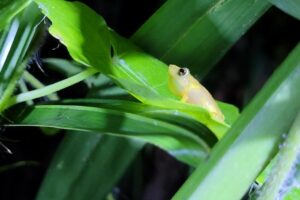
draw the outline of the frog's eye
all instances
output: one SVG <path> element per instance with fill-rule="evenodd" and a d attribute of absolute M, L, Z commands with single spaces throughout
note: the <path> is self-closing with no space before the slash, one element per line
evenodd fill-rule
<path fill-rule="evenodd" d="M 187 68 L 180 68 L 178 71 L 178 75 L 181 76 L 185 76 L 189 74 L 189 69 Z"/>

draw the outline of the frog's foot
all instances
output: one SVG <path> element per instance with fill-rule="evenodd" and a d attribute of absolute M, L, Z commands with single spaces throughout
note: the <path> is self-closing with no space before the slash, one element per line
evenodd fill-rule
<path fill-rule="evenodd" d="M 213 112 L 211 113 L 214 119 L 221 122 L 224 122 L 224 118 L 225 119 L 223 114 L 218 112 Z"/>

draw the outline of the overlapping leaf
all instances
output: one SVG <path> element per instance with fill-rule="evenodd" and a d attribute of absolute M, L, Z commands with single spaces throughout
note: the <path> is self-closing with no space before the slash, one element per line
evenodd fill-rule
<path fill-rule="evenodd" d="M 187 1 L 183 0 L 168 0 L 132 37 L 133 41 L 140 45 L 144 49 L 148 52 L 167 63 L 172 63 L 191 68 L 194 73 L 198 73 L 201 79 L 212 67 L 241 36 L 267 11 L 271 4 L 266 0 L 255 1 L 251 0 L 200 0 L 191 0 Z"/>
<path fill-rule="evenodd" d="M 45 0 L 36 0 L 43 11 L 48 17 L 52 21 L 52 25 L 50 31 L 54 36 L 58 38 L 66 45 L 74 60 L 96 68 L 110 77 L 134 96 L 144 103 L 171 109 L 177 109 L 185 112 L 207 126 L 220 138 L 221 138 L 228 129 L 229 125 L 221 122 L 214 119 L 206 109 L 196 106 L 183 103 L 169 91 L 167 84 L 168 75 L 167 70 L 167 65 L 156 59 L 142 52 L 136 47 L 129 42 L 110 31 L 110 36 L 111 40 L 108 40 L 106 31 L 103 31 L 104 36 L 92 26 L 81 26 L 92 21 L 102 21 L 97 23 L 104 25 L 104 21 L 91 10 L 79 3 L 74 4 L 57 0 L 53 1 Z M 111 44 L 114 48 L 114 56 L 111 64 L 97 62 L 98 58 L 94 53 L 88 56 L 88 52 L 98 52 L 102 45 L 95 45 L 97 42 L 106 44 L 111 42 Z M 237 117 L 237 110 L 232 106 L 227 106 L 224 113 L 226 120 L 229 115 L 233 119 Z M 109 56 L 110 50 L 102 46 L 102 55 L 104 60 L 110 60 Z M 94 37 L 105 41 L 101 42 L 93 40 Z M 64 17 L 66 12 L 70 13 L 68 18 Z M 72 40 L 68 39 L 70 35 L 75 35 Z M 81 45 L 83 39 L 85 45 Z M 75 15 L 73 12 L 81 13 Z M 225 122 L 232 122 L 232 119 Z M 64 9 L 59 11 L 59 7 Z M 87 47 L 89 48 L 87 52 L 85 51 Z M 82 31 L 83 27 L 86 30 Z"/>
<path fill-rule="evenodd" d="M 0 33 L 4 27 L 11 22 L 12 18 L 25 8 L 31 1 L 32 0 L 13 0 L 15 1 L 7 0 L 2 0 L 0 3 Z"/>
<path fill-rule="evenodd" d="M 7 117 L 15 120 L 12 124 L 8 122 L 7 126 L 26 126 L 51 127 L 63 129 L 87 131 L 92 132 L 99 132 L 137 139 L 154 144 L 164 149 L 176 158 L 193 166 L 195 166 L 206 157 L 210 149 L 205 142 L 191 132 L 181 127 L 158 120 L 130 113 L 105 108 L 101 108 L 86 106 L 56 105 L 42 105 L 26 108 L 20 115 L 16 114 Z"/>

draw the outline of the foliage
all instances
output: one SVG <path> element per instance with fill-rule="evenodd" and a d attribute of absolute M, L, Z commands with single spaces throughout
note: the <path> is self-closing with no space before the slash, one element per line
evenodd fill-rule
<path fill-rule="evenodd" d="M 50 165 L 37 195 L 37 199 L 105 199 L 118 182 L 143 146 L 147 143 L 157 146 L 195 170 L 172 198 L 177 199 L 221 199 L 241 199 L 256 178 L 278 151 L 277 146 L 283 133 L 288 132 L 300 108 L 300 93 L 298 89 L 300 85 L 300 46 L 295 47 L 261 90 L 240 114 L 234 105 L 217 101 L 225 117 L 225 122 L 216 121 L 207 109 L 180 101 L 168 88 L 168 70 L 166 62 L 190 67 L 191 71 L 203 78 L 210 70 L 251 26 L 274 4 L 287 13 L 299 19 L 300 4 L 295 1 L 264 1 L 213 0 L 197 1 L 169 0 L 129 39 L 124 38 L 106 25 L 105 19 L 83 3 L 58 0 L 38 0 L 30 1 L 20 0 L 12 2 L 4 1 L 0 6 L 1 31 L 0 46 L 0 97 L 1 124 L 7 128 L 29 126 L 67 131 Z M 73 61 L 55 58 L 45 59 L 47 66 L 58 74 L 64 75 L 65 79 L 45 86 L 33 75 L 27 71 L 26 66 L 33 52 L 35 52 L 45 32 L 43 13 L 51 23 L 48 32 L 66 47 Z M 274 168 L 272 173 L 280 174 L 281 179 L 276 191 L 271 189 L 276 183 L 271 182 L 263 175 L 262 182 L 266 182 L 262 190 L 255 198 L 263 198 L 272 192 L 273 197 L 279 196 L 285 179 L 297 161 L 294 151 L 283 153 L 292 158 L 286 168 Z M 85 99 L 71 99 L 59 98 L 55 93 L 83 81 L 88 89 Z M 286 198 L 291 199 L 300 198 L 294 188 Z M 296 122 L 290 132 L 291 137 L 300 131 Z M 299 146 L 299 140 L 294 140 L 293 147 Z M 41 97 L 45 98 L 38 103 L 34 100 Z M 35 89 L 28 92 L 28 84 Z"/>

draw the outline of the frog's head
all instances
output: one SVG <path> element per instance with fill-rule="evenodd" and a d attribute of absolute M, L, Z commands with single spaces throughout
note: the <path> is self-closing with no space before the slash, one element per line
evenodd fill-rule
<path fill-rule="evenodd" d="M 188 68 L 181 68 L 175 65 L 171 65 L 173 64 L 169 65 L 169 71 L 168 69 L 169 75 L 169 87 L 170 89 L 175 95 L 182 96 L 182 95 L 187 87 L 189 87 L 190 81 L 189 82 L 190 73 Z"/>

